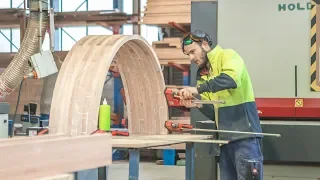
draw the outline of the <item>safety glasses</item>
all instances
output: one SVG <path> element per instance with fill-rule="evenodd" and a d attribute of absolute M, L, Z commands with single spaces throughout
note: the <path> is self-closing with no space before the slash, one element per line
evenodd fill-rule
<path fill-rule="evenodd" d="M 183 45 L 189 45 L 193 43 L 194 42 L 200 42 L 204 39 L 206 34 L 203 31 L 197 30 L 195 31 L 194 31 L 190 33 L 187 34 L 183 39 Z"/>
<path fill-rule="evenodd" d="M 193 43 L 193 41 L 190 37 L 189 39 L 185 39 L 183 42 L 183 45 L 189 45 Z"/>

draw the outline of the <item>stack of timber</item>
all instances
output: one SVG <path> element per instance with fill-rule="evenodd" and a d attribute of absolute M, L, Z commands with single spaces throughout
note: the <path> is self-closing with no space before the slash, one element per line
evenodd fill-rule
<path fill-rule="evenodd" d="M 190 24 L 191 22 L 191 0 L 173 0 L 175 1 L 169 0 L 148 0 L 145 8 L 144 15 L 142 18 L 142 23 L 144 24 L 157 25 L 165 25 L 169 23 L 167 22 L 174 22 L 178 24 Z"/>
<path fill-rule="evenodd" d="M 181 39 L 179 38 L 165 38 L 161 41 L 156 41 L 152 42 L 153 49 L 154 49 L 157 55 L 158 59 L 161 65 L 162 64 L 174 63 L 179 64 L 190 64 L 190 62 L 189 57 L 182 52 L 181 47 Z"/>

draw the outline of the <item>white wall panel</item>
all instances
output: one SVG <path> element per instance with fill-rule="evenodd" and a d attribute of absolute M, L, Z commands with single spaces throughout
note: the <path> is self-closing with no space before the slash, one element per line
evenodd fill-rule
<path fill-rule="evenodd" d="M 250 73 L 253 84 L 256 97 L 294 97 L 295 93 L 294 88 L 295 88 L 294 67 L 298 65 L 298 97 L 320 97 L 320 93 L 310 91 L 310 11 L 307 7 L 310 0 L 243 0 L 239 1 L 231 0 L 223 0 L 218 2 L 218 43 L 224 48 L 230 48 L 234 49 L 240 53 L 244 60 Z M 279 11 L 279 6 L 284 5 L 297 7 L 293 10 Z"/>

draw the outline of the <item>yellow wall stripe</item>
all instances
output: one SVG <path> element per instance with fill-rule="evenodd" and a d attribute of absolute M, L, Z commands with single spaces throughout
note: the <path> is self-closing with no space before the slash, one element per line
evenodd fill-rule
<path fill-rule="evenodd" d="M 316 70 L 317 72 L 317 61 L 316 63 L 317 55 L 317 50 L 316 33 L 317 29 L 316 28 L 316 19 L 317 7 L 315 7 L 319 4 L 319 0 L 313 0 L 312 3 L 311 13 L 311 17 L 310 22 L 311 20 L 310 39 L 311 43 L 310 56 L 311 60 L 310 73 L 311 84 L 310 87 L 311 91 L 315 91 L 320 92 L 320 86 L 317 85 Z"/>

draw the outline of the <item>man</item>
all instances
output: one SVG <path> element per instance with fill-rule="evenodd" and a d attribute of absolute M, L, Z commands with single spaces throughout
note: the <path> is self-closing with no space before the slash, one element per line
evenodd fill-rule
<path fill-rule="evenodd" d="M 262 132 L 251 82 L 248 72 L 243 60 L 238 53 L 231 49 L 223 49 L 218 45 L 211 49 L 212 40 L 205 32 L 197 30 L 183 37 L 182 49 L 185 54 L 189 56 L 191 60 L 198 65 L 199 69 L 197 73 L 197 86 L 185 88 L 179 91 L 182 105 L 190 108 L 197 107 L 205 115 L 210 119 L 215 120 L 217 128 L 223 130 L 229 130 L 261 133 Z M 220 140 L 230 140 L 229 144 L 221 146 L 219 163 L 221 180 L 236 180 L 263 179 L 263 157 L 259 143 L 262 136 L 258 135 L 239 134 L 227 133 L 219 133 Z M 198 106 L 198 105 L 191 103 L 192 98 L 198 95 L 203 100 L 224 100 L 224 104 Z"/>

